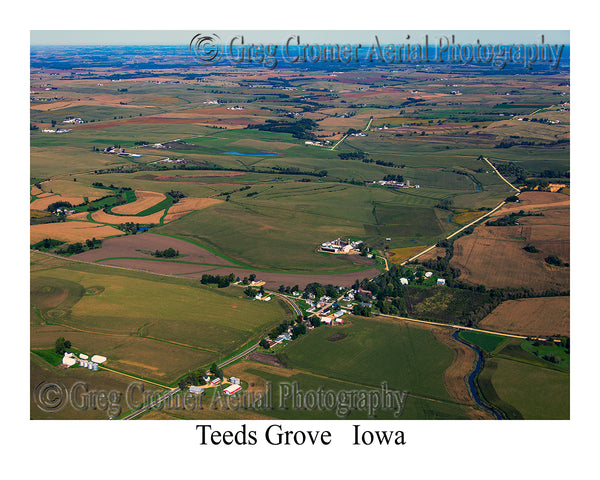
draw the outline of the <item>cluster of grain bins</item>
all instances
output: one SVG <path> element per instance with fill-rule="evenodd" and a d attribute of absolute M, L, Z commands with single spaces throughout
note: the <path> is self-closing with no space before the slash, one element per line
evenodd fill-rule
<path fill-rule="evenodd" d="M 79 356 L 78 363 L 80 367 L 86 368 L 93 371 L 98 371 L 99 365 L 103 363 L 107 360 L 106 357 L 99 355 L 93 355 L 90 360 L 88 355 L 81 353 Z"/>

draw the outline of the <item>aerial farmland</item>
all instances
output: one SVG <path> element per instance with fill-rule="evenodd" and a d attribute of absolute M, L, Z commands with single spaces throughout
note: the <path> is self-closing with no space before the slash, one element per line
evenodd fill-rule
<path fill-rule="evenodd" d="M 105 48 L 115 61 L 106 66 L 103 54 L 81 45 L 74 61 L 70 47 L 32 47 L 30 79 L 30 287 L 31 419 L 97 419 L 569 419 L 570 356 L 570 75 L 568 65 L 554 70 L 489 70 L 466 65 L 393 68 L 375 64 L 363 70 L 319 65 L 274 69 L 198 64 L 187 51 L 165 48 L 159 64 L 137 65 L 136 57 L 152 53 L 152 47 Z M 70 387 L 80 381 L 125 393 L 134 381 L 170 401 L 184 394 L 216 406 L 209 409 L 153 409 L 152 399 L 115 405 L 108 411 L 40 408 L 39 386 L 50 379 Z M 376 392 L 384 387 L 402 393 L 402 408 L 372 412 L 354 405 L 344 409 L 269 409 L 258 401 L 236 410 L 227 407 L 229 397 L 284 403 L 290 383 L 306 392 L 325 391 L 338 400 L 348 391 Z M 82 363 L 93 354 L 106 358 L 96 370 L 86 370 Z"/>

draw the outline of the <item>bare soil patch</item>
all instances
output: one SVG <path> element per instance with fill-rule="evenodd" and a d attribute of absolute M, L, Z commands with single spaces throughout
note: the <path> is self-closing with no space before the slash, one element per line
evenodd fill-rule
<path fill-rule="evenodd" d="M 347 334 L 337 333 L 332 336 L 328 338 L 327 337 L 327 341 L 334 342 L 341 340 L 347 337 Z"/>
<path fill-rule="evenodd" d="M 556 334 L 570 336 L 570 297 L 566 296 L 562 297 L 551 297 L 531 298 L 505 301 L 501 304 L 479 323 L 480 328 L 509 333 L 531 336 L 548 336 Z"/>
<path fill-rule="evenodd" d="M 282 362 L 279 359 L 276 355 L 267 353 L 259 352 L 252 352 L 248 357 L 248 359 L 256 362 L 261 363 L 268 365 L 285 368 L 289 368 Z"/>

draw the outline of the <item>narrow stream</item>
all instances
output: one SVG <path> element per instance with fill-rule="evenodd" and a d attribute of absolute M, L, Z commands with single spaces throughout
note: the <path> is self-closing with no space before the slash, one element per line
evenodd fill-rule
<path fill-rule="evenodd" d="M 465 345 L 474 350 L 477 356 L 477 362 L 473 372 L 469 375 L 468 382 L 471 393 L 476 403 L 492 414 L 495 418 L 500 420 L 503 418 L 499 411 L 483 402 L 479 394 L 475 384 L 475 380 L 483 365 L 482 355 L 480 349 L 461 339 L 458 335 L 459 331 L 458 330 L 453 333 L 452 337 L 457 341 Z"/>

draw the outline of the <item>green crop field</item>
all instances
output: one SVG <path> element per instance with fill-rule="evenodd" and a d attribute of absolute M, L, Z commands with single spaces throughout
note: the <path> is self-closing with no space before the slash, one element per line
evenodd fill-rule
<path fill-rule="evenodd" d="M 478 381 L 485 398 L 500 408 L 508 414 L 509 418 L 536 419 L 570 419 L 570 412 L 569 375 L 561 372 L 502 358 L 496 358 L 487 361 Z"/>
<path fill-rule="evenodd" d="M 293 368 L 339 380 L 354 382 L 374 387 L 380 387 L 382 382 L 387 382 L 390 388 L 407 391 L 414 394 L 434 399 L 447 400 L 451 399 L 444 386 L 442 376 L 444 371 L 452 363 L 453 354 L 451 349 L 435 340 L 429 330 L 402 323 L 385 322 L 381 320 L 352 317 L 348 325 L 332 327 L 324 326 L 317 328 L 307 335 L 292 343 L 280 356 L 285 363 Z M 337 334 L 344 334 L 346 337 L 336 341 L 327 340 Z"/>

